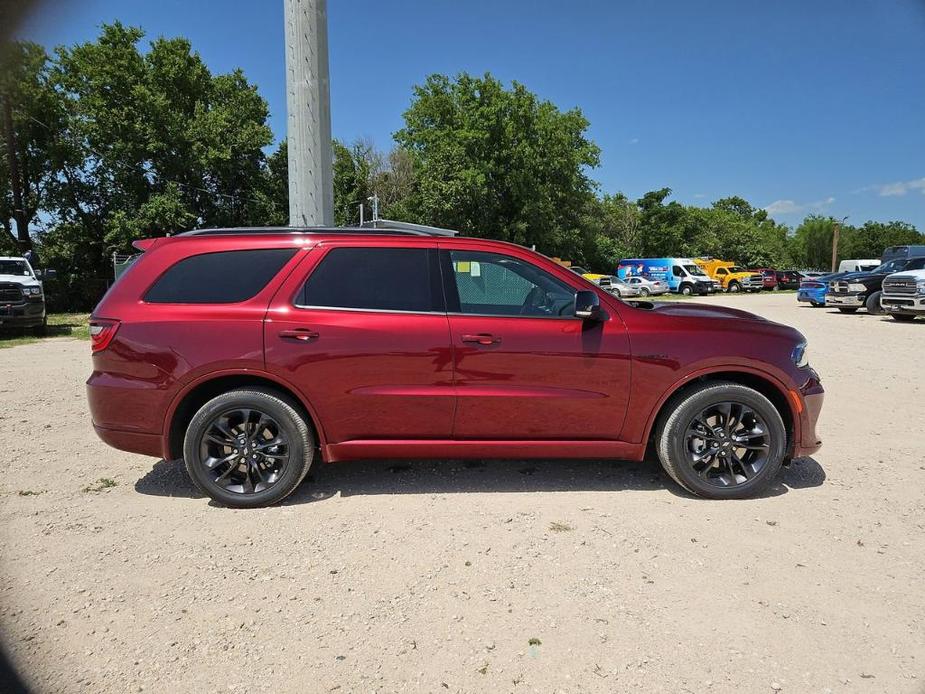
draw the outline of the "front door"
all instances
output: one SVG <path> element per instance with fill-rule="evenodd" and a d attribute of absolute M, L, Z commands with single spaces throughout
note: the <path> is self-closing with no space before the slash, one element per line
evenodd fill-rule
<path fill-rule="evenodd" d="M 453 438 L 504 440 L 619 440 L 629 396 L 630 374 L 629 347 L 625 328 L 620 318 L 611 311 L 603 322 L 586 322 L 573 316 L 576 288 L 524 258 L 487 251 L 457 250 L 450 247 L 441 251 L 441 265 L 444 273 L 451 335 L 453 340 L 457 401 Z"/>
<path fill-rule="evenodd" d="M 436 249 L 423 243 L 406 248 L 362 246 L 344 242 L 331 247 L 323 244 L 313 251 L 273 300 L 265 324 L 266 368 L 292 383 L 302 392 L 318 416 L 329 444 L 364 439 L 448 439 L 451 433 L 455 400 L 448 320 L 445 313 Z"/>

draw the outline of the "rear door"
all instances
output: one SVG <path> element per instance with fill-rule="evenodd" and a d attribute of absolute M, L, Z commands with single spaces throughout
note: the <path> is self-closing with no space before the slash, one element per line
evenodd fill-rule
<path fill-rule="evenodd" d="M 364 439 L 449 439 L 455 402 L 448 322 L 444 307 L 435 242 L 411 239 L 406 246 L 396 247 L 393 241 L 350 241 L 322 243 L 312 251 L 273 300 L 266 319 L 265 344 L 267 369 L 294 384 L 311 404 L 330 443 Z"/>
<path fill-rule="evenodd" d="M 443 243 L 441 253 L 454 354 L 457 396 L 454 438 L 506 440 L 619 440 L 628 400 L 630 380 L 629 344 L 624 324 L 612 310 L 604 322 L 586 322 L 574 317 L 574 297 L 577 287 L 517 254 L 470 249 Z"/>

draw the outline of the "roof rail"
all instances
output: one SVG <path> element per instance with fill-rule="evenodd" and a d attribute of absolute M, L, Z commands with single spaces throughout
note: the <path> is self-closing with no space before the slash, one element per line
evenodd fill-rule
<path fill-rule="evenodd" d="M 246 227 L 197 229 L 176 234 L 177 237 L 198 236 L 272 234 L 359 234 L 400 235 L 427 236 L 455 236 L 458 232 L 451 230 L 402 222 L 392 222 L 388 220 L 379 220 L 359 227 L 328 227 L 324 226 L 306 227 Z"/>

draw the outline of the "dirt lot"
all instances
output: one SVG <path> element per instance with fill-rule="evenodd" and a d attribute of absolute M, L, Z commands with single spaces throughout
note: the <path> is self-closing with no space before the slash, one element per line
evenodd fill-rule
<path fill-rule="evenodd" d="M 179 465 L 114 451 L 97 440 L 90 426 L 82 387 L 89 369 L 88 342 L 58 339 L 1 350 L 0 419 L 5 442 L 0 490 L 0 624 L 5 648 L 35 691 L 552 692 L 925 692 L 925 438 L 922 366 L 925 320 L 905 325 L 877 317 L 798 307 L 792 294 L 712 298 L 796 326 L 806 334 L 828 393 L 820 428 L 826 447 L 814 458 L 794 463 L 768 498 L 739 502 L 704 502 L 681 493 L 655 465 L 606 462 L 376 462 L 320 467 L 283 507 L 241 512 L 212 506 L 195 492 Z"/>

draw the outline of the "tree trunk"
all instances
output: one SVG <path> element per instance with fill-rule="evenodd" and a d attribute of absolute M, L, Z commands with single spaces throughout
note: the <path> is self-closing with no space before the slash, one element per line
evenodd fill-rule
<path fill-rule="evenodd" d="M 13 217 L 16 223 L 18 241 L 22 252 L 29 250 L 32 246 L 31 238 L 29 234 L 27 217 L 23 200 L 22 180 L 20 175 L 20 171 L 12 113 L 12 107 L 9 97 L 5 95 L 2 106 L 4 131 L 8 157 L 11 188 L 13 199 Z"/>

